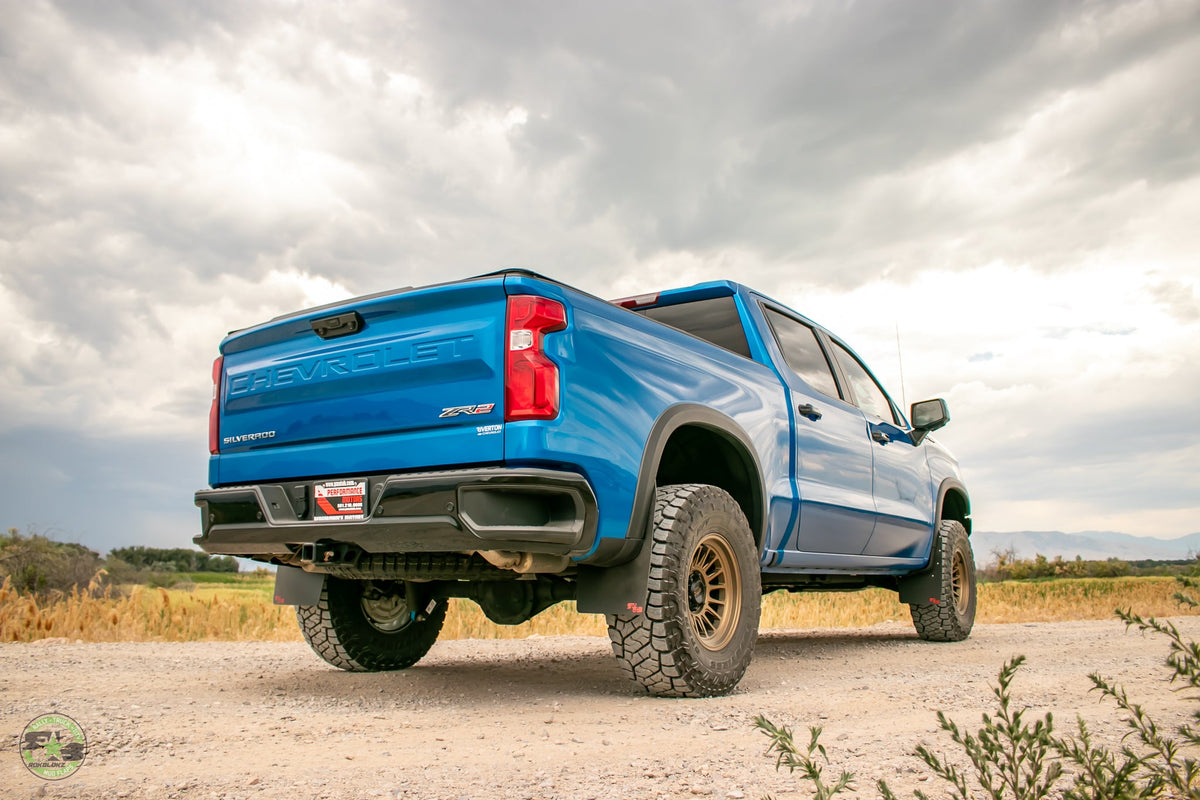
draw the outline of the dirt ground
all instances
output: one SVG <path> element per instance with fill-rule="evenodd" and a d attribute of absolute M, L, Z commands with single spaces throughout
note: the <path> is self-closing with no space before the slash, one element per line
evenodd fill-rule
<path fill-rule="evenodd" d="M 823 725 L 831 778 L 842 768 L 856 773 L 857 797 L 876 798 L 875 781 L 882 776 L 903 797 L 916 787 L 943 797 L 943 788 L 910 753 L 921 742 L 949 751 L 949 740 L 937 727 L 935 711 L 941 708 L 973 731 L 992 702 L 991 688 L 1005 659 L 1020 653 L 1029 657 L 1014 686 L 1019 701 L 1040 714 L 1049 709 L 1064 729 L 1080 714 L 1110 743 L 1125 732 L 1109 705 L 1088 690 L 1091 670 L 1115 678 L 1164 725 L 1178 726 L 1196 705 L 1165 682 L 1166 641 L 1130 632 L 1114 621 L 978 626 L 969 641 L 953 644 L 920 643 L 908 626 L 893 623 L 864 629 L 775 631 L 761 635 L 750 671 L 728 698 L 669 700 L 637 696 L 621 677 L 603 637 L 550 637 L 511 641 L 444 641 L 410 671 L 354 675 L 329 668 L 302 644 L 252 643 L 4 644 L 0 653 L 0 798 L 545 798 L 808 797 L 807 787 L 763 756 L 766 740 L 751 724 L 758 713 L 804 732 L 809 725 Z M 16 742 L 27 722 L 53 710 L 79 722 L 88 737 L 88 757 L 78 773 L 54 783 L 34 776 L 22 766 Z M 1200 638 L 1200 617 L 1176 620 L 1187 637 Z"/>

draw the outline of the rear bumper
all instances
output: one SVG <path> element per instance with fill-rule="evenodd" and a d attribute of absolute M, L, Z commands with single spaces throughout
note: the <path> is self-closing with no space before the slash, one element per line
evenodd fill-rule
<path fill-rule="evenodd" d="M 316 521 L 312 519 L 313 480 L 206 489 L 195 493 L 195 502 L 202 512 L 202 532 L 193 542 L 211 554 L 286 558 L 299 552 L 302 544 L 318 542 L 347 543 L 371 553 L 462 552 L 482 550 L 507 550 L 579 557 L 591 551 L 597 529 L 597 503 L 587 479 L 577 473 L 530 468 L 484 468 L 478 469 L 359 477 L 368 482 L 363 520 Z"/>

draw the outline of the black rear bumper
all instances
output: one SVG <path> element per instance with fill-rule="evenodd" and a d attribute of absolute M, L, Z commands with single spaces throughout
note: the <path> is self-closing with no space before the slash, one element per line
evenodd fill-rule
<path fill-rule="evenodd" d="M 363 520 L 313 521 L 313 481 L 279 482 L 196 491 L 195 502 L 202 512 L 202 533 L 193 541 L 208 553 L 286 559 L 311 542 L 349 543 L 371 553 L 460 552 L 483 550 L 507 550 L 578 557 L 590 551 L 596 534 L 597 514 L 595 497 L 586 479 L 577 473 L 531 468 L 485 468 L 439 472 L 361 476 L 368 483 Z"/>

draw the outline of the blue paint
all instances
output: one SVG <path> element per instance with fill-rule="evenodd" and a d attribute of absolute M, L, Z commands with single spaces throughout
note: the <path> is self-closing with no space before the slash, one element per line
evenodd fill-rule
<path fill-rule="evenodd" d="M 762 498 L 761 562 L 770 573 L 904 574 L 925 565 L 930 554 L 939 485 L 958 474 L 956 461 L 929 437 L 916 444 L 902 413 L 887 421 L 871 418 L 850 402 L 822 394 L 789 370 L 763 311 L 763 304 L 780 305 L 738 284 L 722 280 L 660 293 L 656 306 L 732 296 L 745 329 L 750 359 L 570 288 L 526 273 L 509 273 L 351 301 L 282 318 L 228 336 L 221 345 L 225 372 L 220 405 L 220 438 L 229 442 L 210 461 L 210 485 L 221 486 L 493 466 L 542 468 L 577 473 L 585 477 L 597 500 L 596 538 L 576 559 L 584 562 L 606 544 L 640 533 L 644 520 L 630 520 L 648 478 L 641 470 L 651 434 L 658 422 L 684 406 L 704 407 L 753 448 Z M 535 294 L 561 301 L 567 312 L 567 329 L 545 336 L 544 351 L 560 370 L 561 410 L 556 419 L 504 423 L 505 309 L 508 295 Z M 313 330 L 313 322 L 350 309 L 360 313 L 365 328 L 352 336 L 323 340 Z M 796 412 L 803 404 L 819 409 L 819 419 Z M 833 335 L 796 314 L 830 341 Z"/>

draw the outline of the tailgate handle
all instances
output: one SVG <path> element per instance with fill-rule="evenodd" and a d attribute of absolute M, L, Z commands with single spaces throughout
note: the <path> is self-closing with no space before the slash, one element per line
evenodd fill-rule
<path fill-rule="evenodd" d="M 364 326 L 363 317 L 356 311 L 351 311 L 328 317 L 312 320 L 310 324 L 316 335 L 325 340 L 341 337 L 359 332 Z"/>

